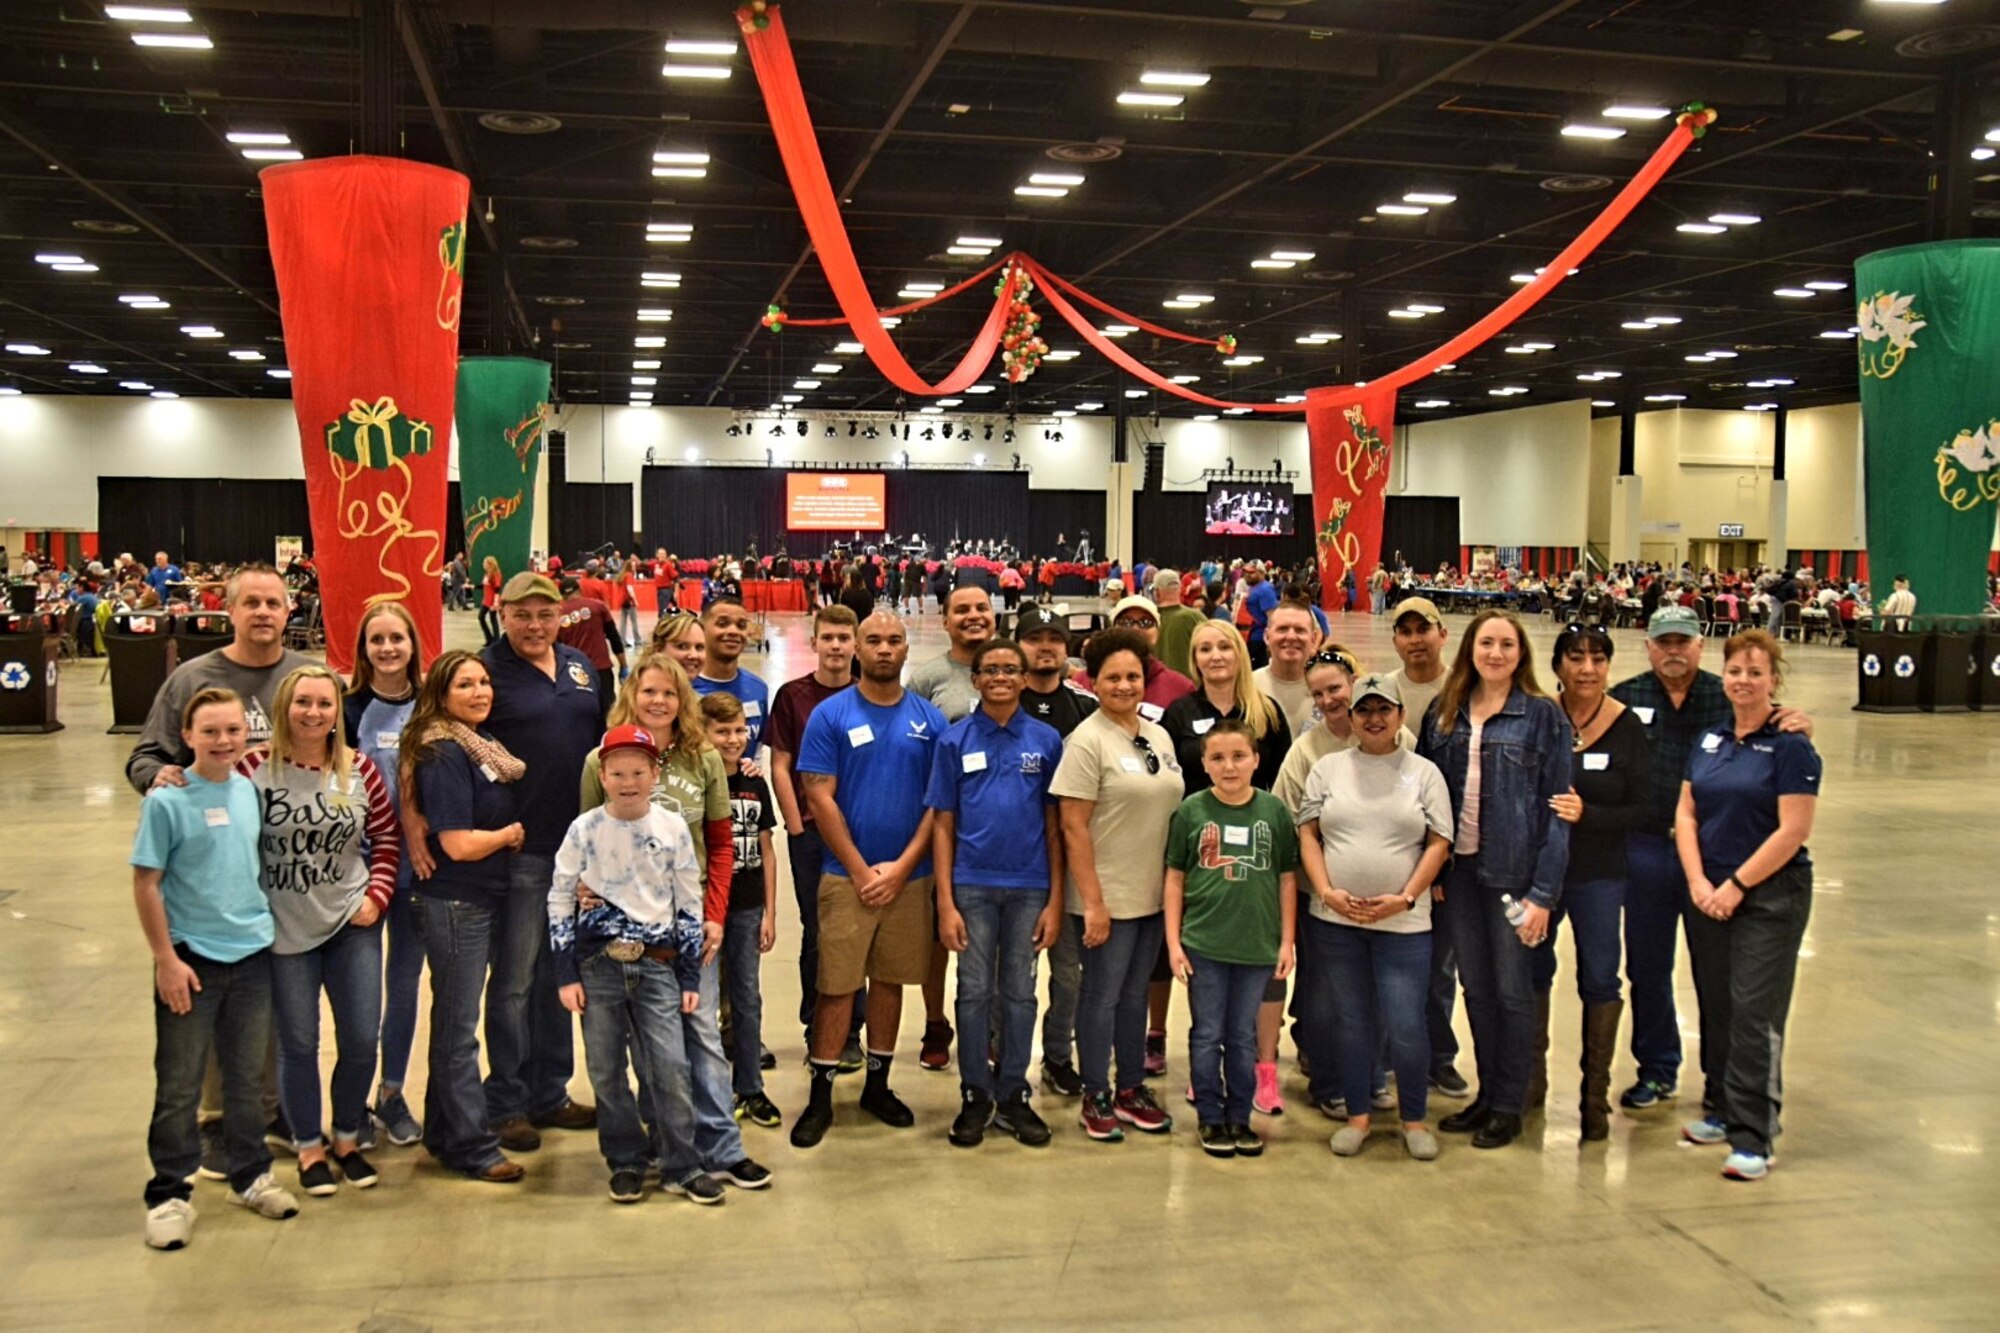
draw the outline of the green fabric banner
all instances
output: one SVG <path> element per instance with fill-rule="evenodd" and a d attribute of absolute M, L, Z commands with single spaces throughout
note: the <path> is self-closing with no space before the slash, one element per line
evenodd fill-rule
<path fill-rule="evenodd" d="M 551 377 L 550 364 L 535 359 L 510 357 L 466 357 L 458 367 L 456 417 L 459 442 L 458 463 L 468 562 L 476 586 L 486 557 L 497 558 L 504 579 L 529 567 L 537 470 L 541 455 Z"/>
<path fill-rule="evenodd" d="M 1985 599 L 1986 574 L 2000 496 L 2000 240 L 1982 238 L 1903 247 L 1863 256 L 1856 262 L 1857 338 L 1863 423 L 1869 580 L 1878 604 L 1898 574 L 1908 574 L 1921 614 L 1968 615 L 1979 613 Z"/>

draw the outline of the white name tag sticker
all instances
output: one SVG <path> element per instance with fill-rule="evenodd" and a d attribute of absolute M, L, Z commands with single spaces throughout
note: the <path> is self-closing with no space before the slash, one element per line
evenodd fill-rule
<path fill-rule="evenodd" d="M 1201 718 L 1193 721 L 1191 729 L 1195 735 L 1200 736 L 1206 735 L 1213 727 L 1217 719 L 1209 718 Z"/>
<path fill-rule="evenodd" d="M 1250 831 L 1247 827 L 1237 826 L 1229 826 L 1222 829 L 1222 840 L 1225 845 L 1242 846 L 1250 845 Z"/>
<path fill-rule="evenodd" d="M 385 750 L 397 748 L 400 743 L 400 731 L 384 731 L 377 734 L 376 741 L 376 748 Z"/>
<path fill-rule="evenodd" d="M 1156 704 L 1142 702 L 1139 706 L 1138 710 L 1141 715 L 1148 720 L 1157 722 L 1163 715 L 1164 709 Z"/>
<path fill-rule="evenodd" d="M 969 774 L 984 771 L 988 765 L 987 755 L 983 752 L 967 752 L 962 755 L 962 771 Z"/>
<path fill-rule="evenodd" d="M 1610 755 L 1601 753 L 1588 753 L 1582 756 L 1582 766 L 1585 771 L 1603 771 L 1608 770 L 1610 763 Z"/>
<path fill-rule="evenodd" d="M 1652 726 L 1655 716 L 1655 709 L 1648 706 L 1633 706 L 1631 711 L 1638 717 L 1642 725 Z"/>
<path fill-rule="evenodd" d="M 210 807 L 204 810 L 205 823 L 209 828 L 228 827 L 231 822 L 229 812 L 225 807 Z"/>
<path fill-rule="evenodd" d="M 1711 733 L 1704 736 L 1702 740 L 1702 747 L 1704 751 L 1713 752 L 1720 748 L 1723 738 L 1717 734 Z"/>
<path fill-rule="evenodd" d="M 761 703 L 756 699 L 742 700 L 742 707 L 746 716 L 751 717 L 761 716 Z"/>
<path fill-rule="evenodd" d="M 490 764 L 482 763 L 479 767 L 480 773 L 490 782 L 496 782 L 498 781 L 496 772 Z"/>
<path fill-rule="evenodd" d="M 872 742 L 874 738 L 871 724 L 861 724 L 849 729 L 847 734 L 851 747 L 858 748 Z"/>
<path fill-rule="evenodd" d="M 1139 773 L 1144 771 L 1144 764 L 1139 758 L 1129 756 L 1120 758 L 1120 766 L 1125 772 Z"/>

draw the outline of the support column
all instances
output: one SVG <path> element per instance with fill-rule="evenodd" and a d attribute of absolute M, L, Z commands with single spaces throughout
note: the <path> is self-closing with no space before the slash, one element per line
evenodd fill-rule
<path fill-rule="evenodd" d="M 1788 553 L 1788 503 L 1786 473 L 1786 446 L 1788 419 L 1788 409 L 1781 407 L 1772 414 L 1774 432 L 1772 481 L 1769 486 L 1765 564 L 1780 568 L 1786 561 Z"/>
<path fill-rule="evenodd" d="M 1606 556 L 1611 563 L 1635 562 L 1640 558 L 1643 508 L 1643 479 L 1636 474 L 1636 413 L 1628 407 L 1621 413 L 1618 474 L 1614 479 L 1610 502 L 1610 526 Z"/>
<path fill-rule="evenodd" d="M 396 119 L 397 77 L 402 57 L 398 31 L 398 0 L 364 0 L 360 7 L 360 78 L 357 152 L 377 156 L 399 156 L 401 145 Z"/>
<path fill-rule="evenodd" d="M 1925 239 L 1932 240 L 1964 239 L 1972 234 L 1973 166 L 1970 154 L 1980 135 L 1978 85 L 1972 69 L 1961 67 L 1943 78 L 1937 87 L 1933 143 L 1939 147 L 1933 155 L 1930 207 Z"/>
<path fill-rule="evenodd" d="M 1104 533 L 1097 558 L 1101 561 L 1118 560 L 1128 571 L 1131 567 L 1133 558 L 1133 543 L 1132 530 L 1135 488 L 1139 479 L 1138 467 L 1130 462 L 1114 461 L 1108 469 Z"/>

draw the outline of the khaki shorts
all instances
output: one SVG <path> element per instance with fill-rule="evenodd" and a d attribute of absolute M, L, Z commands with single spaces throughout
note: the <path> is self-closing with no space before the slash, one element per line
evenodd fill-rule
<path fill-rule="evenodd" d="M 817 987 L 822 994 L 838 996 L 858 991 L 866 980 L 895 985 L 919 985 L 927 979 L 934 943 L 932 876 L 911 879 L 892 904 L 880 909 L 863 905 L 850 877 L 823 874 L 819 887 L 819 964 Z"/>

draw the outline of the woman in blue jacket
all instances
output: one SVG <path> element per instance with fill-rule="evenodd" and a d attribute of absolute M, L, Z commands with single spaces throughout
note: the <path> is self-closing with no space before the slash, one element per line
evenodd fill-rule
<path fill-rule="evenodd" d="M 1538 1036 L 1531 951 L 1546 944 L 1550 913 L 1559 901 L 1568 861 L 1569 827 L 1550 810 L 1550 798 L 1570 792 L 1572 733 L 1563 711 L 1537 684 L 1525 630 L 1513 612 L 1489 611 L 1474 618 L 1424 728 L 1418 751 L 1444 772 L 1456 827 L 1453 862 L 1436 894 L 1440 918 L 1456 956 L 1474 1040 L 1480 1087 L 1474 1102 L 1439 1124 L 1445 1132 L 1470 1133 L 1476 1148 L 1501 1148 L 1518 1136 Z"/>

